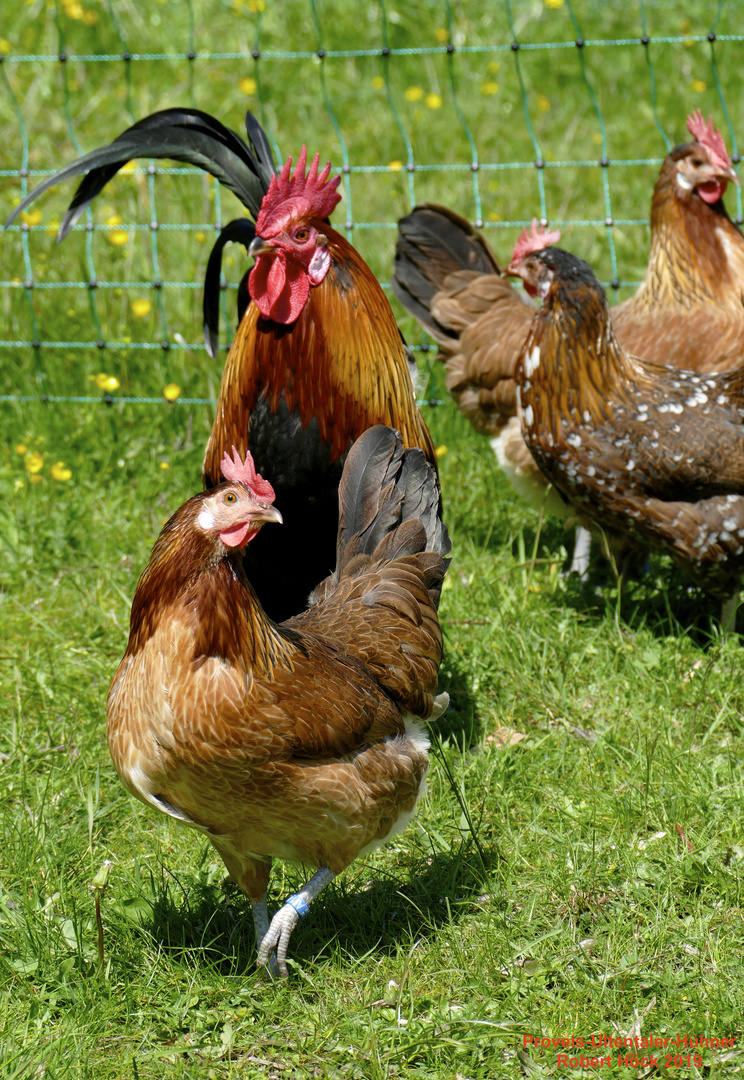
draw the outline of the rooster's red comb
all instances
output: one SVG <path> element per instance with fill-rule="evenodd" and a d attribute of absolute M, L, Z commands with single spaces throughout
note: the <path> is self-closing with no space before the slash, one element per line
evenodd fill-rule
<path fill-rule="evenodd" d="M 724 139 L 720 131 L 714 127 L 713 119 L 710 115 L 706 125 L 702 111 L 698 109 L 687 117 L 687 129 L 700 144 L 709 151 L 710 157 L 713 164 L 718 167 L 724 169 L 730 168 L 731 164 Z"/>
<path fill-rule="evenodd" d="M 285 215 L 281 212 L 287 209 L 287 203 L 294 214 L 310 214 L 321 219 L 328 218 L 342 197 L 336 190 L 342 178 L 338 175 L 329 181 L 331 165 L 328 161 L 322 171 L 318 172 L 320 154 L 316 154 L 306 176 L 307 148 L 303 145 L 295 170 L 291 174 L 292 158 L 288 158 L 279 174 L 272 177 L 268 190 L 263 199 L 256 223 L 256 234 L 264 238 L 271 231 L 272 219 Z"/>
<path fill-rule="evenodd" d="M 226 451 L 223 457 L 220 467 L 223 475 L 227 481 L 246 485 L 257 499 L 265 503 L 272 503 L 275 499 L 275 493 L 272 485 L 257 474 L 251 453 L 247 452 L 244 461 L 237 450 L 233 445 L 233 455 L 232 460 Z"/>
<path fill-rule="evenodd" d="M 537 218 L 533 218 L 530 233 L 525 226 L 514 247 L 510 266 L 516 266 L 529 254 L 542 250 L 558 242 L 561 237 L 560 231 L 556 230 L 548 232 L 545 225 L 538 226 Z"/>

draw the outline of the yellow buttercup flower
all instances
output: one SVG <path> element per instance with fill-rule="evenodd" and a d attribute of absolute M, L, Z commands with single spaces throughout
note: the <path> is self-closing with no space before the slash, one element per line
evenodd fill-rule
<path fill-rule="evenodd" d="M 447 29 L 442 27 L 443 28 L 437 28 L 434 32 L 435 37 L 439 42 L 444 43 L 448 42 L 449 37 L 449 33 Z"/>
<path fill-rule="evenodd" d="M 484 96 L 489 96 L 498 93 L 499 87 L 498 82 L 491 80 L 484 82 L 481 86 L 481 94 Z"/>
<path fill-rule="evenodd" d="M 20 443 L 15 446 L 15 452 L 20 455 L 25 455 L 27 452 L 27 445 Z"/>
<path fill-rule="evenodd" d="M 42 212 L 38 208 L 30 211 L 22 211 L 20 215 L 22 222 L 29 226 L 34 226 L 40 224 L 42 220 Z"/>
<path fill-rule="evenodd" d="M 438 458 L 442 457 L 447 454 L 448 450 L 447 445 L 442 444 L 435 449 L 435 456 Z"/>
<path fill-rule="evenodd" d="M 691 82 L 690 86 L 693 91 L 697 93 L 703 93 L 706 89 L 706 84 L 703 80 L 695 79 Z"/>
<path fill-rule="evenodd" d="M 107 234 L 107 238 L 112 245 L 117 246 L 123 246 L 128 242 L 129 236 L 127 231 L 121 230 L 113 230 Z"/>
<path fill-rule="evenodd" d="M 399 160 L 394 160 L 388 163 L 388 167 L 391 171 L 395 172 L 400 171 L 403 167 L 403 162 Z"/>
<path fill-rule="evenodd" d="M 100 373 L 93 377 L 98 388 L 103 391 L 112 391 L 118 389 L 120 385 L 119 381 L 115 376 L 111 376 L 106 373 Z"/>
<path fill-rule="evenodd" d="M 72 477 L 72 473 L 70 469 L 65 466 L 63 462 L 60 461 L 51 466 L 50 473 L 52 478 L 58 481 L 67 481 Z"/>
<path fill-rule="evenodd" d="M 384 88 L 384 78 L 381 76 L 374 76 L 371 81 L 373 88 L 377 90 Z"/>
<path fill-rule="evenodd" d="M 134 314 L 139 317 L 144 317 L 148 315 L 151 310 L 152 305 L 150 300 L 143 298 L 134 300 L 131 304 L 131 308 Z"/>
<path fill-rule="evenodd" d="M 166 386 L 163 390 L 164 397 L 170 402 L 177 400 L 181 393 L 181 388 L 177 384 L 171 383 Z"/>
<path fill-rule="evenodd" d="M 160 461 L 160 466 L 161 470 L 165 471 L 169 471 L 170 466 L 168 462 L 162 461 L 161 463 Z"/>
<path fill-rule="evenodd" d="M 251 77 L 245 77 L 240 79 L 238 86 L 241 92 L 248 96 L 252 95 L 256 92 L 257 86 L 256 80 Z"/>
<path fill-rule="evenodd" d="M 423 89 L 419 86 L 410 86 L 405 91 L 405 97 L 407 101 L 412 102 L 420 100 L 424 95 Z"/>
<path fill-rule="evenodd" d="M 44 460 L 41 454 L 37 451 L 33 451 L 27 457 L 25 465 L 27 471 L 32 475 L 40 472 L 43 467 Z"/>
<path fill-rule="evenodd" d="M 429 93 L 425 99 L 425 103 L 429 108 L 434 110 L 440 108 L 442 104 L 442 99 L 440 95 L 433 93 Z"/>

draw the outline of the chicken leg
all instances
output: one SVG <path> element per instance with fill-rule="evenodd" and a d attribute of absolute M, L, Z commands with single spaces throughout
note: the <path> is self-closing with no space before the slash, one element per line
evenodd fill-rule
<path fill-rule="evenodd" d="M 271 972 L 274 962 L 278 967 L 278 973 L 285 979 L 288 975 L 286 957 L 290 936 L 300 918 L 308 913 L 310 903 L 330 882 L 336 876 L 329 868 L 321 867 L 298 893 L 292 895 L 274 916 L 268 929 L 263 935 L 259 943 L 259 916 L 258 911 L 263 903 L 264 914 L 266 910 L 266 897 L 254 905 L 254 921 L 256 926 L 258 953 L 257 964 L 263 966 L 268 965 Z M 273 951 L 276 947 L 275 957 Z"/>

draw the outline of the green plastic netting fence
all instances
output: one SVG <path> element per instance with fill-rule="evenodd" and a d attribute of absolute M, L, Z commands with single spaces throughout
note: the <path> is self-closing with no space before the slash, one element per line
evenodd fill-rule
<path fill-rule="evenodd" d="M 562 227 L 565 245 L 588 259 L 619 298 L 638 282 L 646 262 L 649 195 L 666 150 L 686 138 L 685 115 L 696 107 L 714 115 L 736 163 L 741 106 L 742 2 L 574 2 L 563 0 L 367 0 L 167 0 L 135 3 L 122 0 L 26 0 L 0 27 L 1 138 L 0 203 L 4 216 L 44 175 L 118 135 L 132 121 L 161 107 L 195 104 L 240 131 L 245 108 L 253 109 L 269 133 L 278 161 L 306 144 L 343 173 L 343 201 L 334 216 L 386 285 L 389 278 L 397 219 L 420 200 L 450 204 L 482 227 L 499 255 L 508 257 L 518 229 L 536 215 Z M 62 246 L 54 245 L 55 230 L 75 188 L 70 182 L 39 200 L 4 236 L 2 268 L 2 400 L 101 401 L 91 380 L 110 372 L 122 401 L 161 403 L 164 383 L 177 381 L 189 403 L 214 400 L 201 333 L 201 288 L 206 258 L 220 224 L 241 213 L 234 197 L 193 169 L 141 161 L 112 182 Z M 234 324 L 234 289 L 245 267 L 245 252 L 234 246 L 225 262 L 221 341 L 226 349 Z M 428 348 L 421 330 L 400 319 L 414 348 Z M 732 217 L 742 221 L 740 190 L 727 196 Z"/>

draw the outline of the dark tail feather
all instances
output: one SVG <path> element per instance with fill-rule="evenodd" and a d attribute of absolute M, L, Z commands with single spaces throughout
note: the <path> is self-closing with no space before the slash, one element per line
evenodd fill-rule
<path fill-rule="evenodd" d="M 202 168 L 232 190 L 255 219 L 274 169 L 268 140 L 251 113 L 246 116 L 246 127 L 251 145 L 247 145 L 240 137 L 210 115 L 195 109 L 168 109 L 153 114 L 135 123 L 110 144 L 75 161 L 41 183 L 15 208 L 5 223 L 6 227 L 34 200 L 52 187 L 74 175 L 85 173 L 60 228 L 57 239 L 62 240 L 95 197 L 126 162 L 134 158 L 164 158 L 179 161 Z"/>
<path fill-rule="evenodd" d="M 239 218 L 231 221 L 222 229 L 209 257 L 205 274 L 203 304 L 204 322 L 204 334 L 207 351 L 212 358 L 216 358 L 219 347 L 219 311 L 222 250 L 228 242 L 241 242 L 247 250 L 255 235 L 255 226 L 246 218 Z M 241 319 L 246 305 L 243 301 L 244 283 L 241 282 L 238 292 L 238 323 Z"/>
<path fill-rule="evenodd" d="M 445 557 L 452 550 L 449 534 L 440 517 L 440 498 L 436 474 L 419 448 L 404 449 L 400 436 L 394 429 L 379 425 L 365 431 L 352 446 L 346 461 L 339 489 L 340 516 L 337 549 L 337 563 L 333 578 L 337 582 L 344 570 L 356 555 L 365 555 L 384 560 L 428 552 L 438 557 Z M 444 570 L 430 584 L 438 599 Z M 436 564 L 441 567 L 441 558 L 435 558 Z"/>
<path fill-rule="evenodd" d="M 456 337 L 455 333 L 437 322 L 431 312 L 431 299 L 442 287 L 447 276 L 459 270 L 470 270 L 487 274 L 501 274 L 499 264 L 485 241 L 469 222 L 446 207 L 430 204 L 421 204 L 400 220 L 392 282 L 392 290 L 403 306 L 435 337 Z"/>

